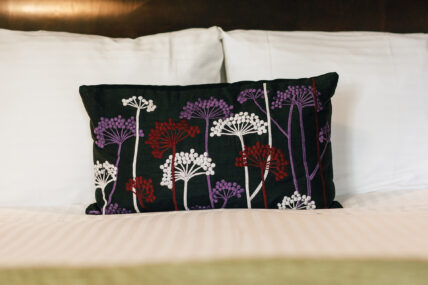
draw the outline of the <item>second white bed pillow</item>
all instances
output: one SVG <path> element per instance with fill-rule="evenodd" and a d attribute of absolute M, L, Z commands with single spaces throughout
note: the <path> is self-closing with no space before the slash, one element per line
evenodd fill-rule
<path fill-rule="evenodd" d="M 380 190 L 404 190 L 428 187 L 428 123 L 428 88 L 428 35 L 420 34 L 400 35 L 396 34 L 365 32 L 282 32 L 237 30 L 223 33 L 226 71 L 228 82 L 281 78 L 298 78 L 312 76 L 334 71 L 339 73 L 339 82 L 333 102 L 332 142 L 336 190 L 337 195 L 357 193 Z"/>

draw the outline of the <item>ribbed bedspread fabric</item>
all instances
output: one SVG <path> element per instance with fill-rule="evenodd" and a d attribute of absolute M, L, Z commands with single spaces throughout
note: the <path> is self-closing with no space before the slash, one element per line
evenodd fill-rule
<path fill-rule="evenodd" d="M 337 209 L 305 211 L 257 210 L 238 209 L 230 210 L 210 210 L 103 216 L 89 216 L 71 211 L 56 212 L 52 210 L 28 209 L 0 209 L 0 267 L 57 266 L 98 266 L 144 264 L 228 259 L 257 258 L 346 258 L 418 259 L 428 260 L 428 190 L 396 194 L 368 194 L 365 199 L 353 198 L 343 201 L 344 209 Z"/>

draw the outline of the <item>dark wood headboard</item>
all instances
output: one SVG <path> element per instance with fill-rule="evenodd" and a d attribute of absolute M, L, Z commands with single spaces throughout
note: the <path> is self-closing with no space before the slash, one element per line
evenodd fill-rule
<path fill-rule="evenodd" d="M 225 30 L 238 29 L 304 30 L 340 31 L 345 30 L 404 32 L 428 32 L 428 0 L 286 0 L 121 0 L 0 0 L 0 28 L 20 30 L 50 30 L 102 35 L 116 37 L 133 37 L 194 27 L 222 26 Z"/>

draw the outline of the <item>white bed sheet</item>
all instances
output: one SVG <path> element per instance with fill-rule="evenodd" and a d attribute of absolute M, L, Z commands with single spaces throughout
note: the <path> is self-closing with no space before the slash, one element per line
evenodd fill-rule
<path fill-rule="evenodd" d="M 218 259 L 260 257 L 361 258 L 403 258 L 428 260 L 428 189 L 397 194 L 371 193 L 345 199 L 341 201 L 346 208 L 338 209 L 307 211 L 253 210 L 239 209 L 181 212 L 169 212 L 132 215 L 98 216 L 87 216 L 82 214 L 83 207 L 77 206 L 58 211 L 54 209 L 22 209 L 0 208 L 0 267 L 64 265 L 65 266 L 118 265 L 207 260 Z"/>
<path fill-rule="evenodd" d="M 345 209 L 358 209 L 388 211 L 388 210 L 401 211 L 428 211 L 428 189 L 417 189 L 419 190 L 395 191 L 376 191 L 353 195 L 338 196 L 337 200 L 342 204 Z"/>

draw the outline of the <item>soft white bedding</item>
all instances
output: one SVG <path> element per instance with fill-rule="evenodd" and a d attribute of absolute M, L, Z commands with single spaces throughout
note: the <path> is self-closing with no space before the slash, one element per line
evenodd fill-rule
<path fill-rule="evenodd" d="M 339 82 L 335 94 L 332 99 L 333 111 L 331 126 L 333 160 L 335 185 L 342 193 L 351 194 L 365 193 L 371 191 L 388 191 L 427 188 L 428 150 L 426 146 L 428 139 L 428 113 L 426 109 L 428 102 L 426 83 L 428 79 L 428 34 L 399 34 L 372 32 L 301 32 L 241 30 L 222 32 L 227 82 L 282 78 L 299 78 L 318 75 L 334 71 L 339 74 Z"/>
<path fill-rule="evenodd" d="M 337 198 L 341 203 L 345 209 L 359 209 L 368 210 L 391 211 L 401 211 L 405 212 L 414 211 L 428 211 L 428 190 L 424 189 L 419 190 L 397 191 L 378 191 L 355 195 L 351 195 Z"/>
<path fill-rule="evenodd" d="M 403 193 L 388 194 L 374 193 L 365 196 L 347 198 L 341 202 L 348 208 L 340 209 L 305 211 L 254 210 L 225 210 L 155 213 L 132 215 L 100 216 L 83 216 L 81 207 L 70 208 L 57 212 L 53 209 L 0 209 L 0 267 L 47 265 L 107 265 L 185 261 L 228 258 L 265 257 L 373 258 L 412 258 L 428 260 L 428 189 Z"/>
<path fill-rule="evenodd" d="M 0 132 L 2 136 L 0 142 L 0 171 L 8 179 L 0 179 L 0 206 L 6 207 L 21 206 L 68 206 L 74 203 L 89 203 L 94 197 L 93 176 L 92 141 L 90 136 L 89 121 L 79 95 L 79 86 L 84 85 L 109 84 L 132 84 L 183 85 L 221 82 L 223 55 L 218 29 L 213 27 L 208 29 L 191 29 L 141 37 L 134 39 L 114 39 L 100 36 L 41 31 L 35 32 L 12 31 L 0 29 Z"/>

